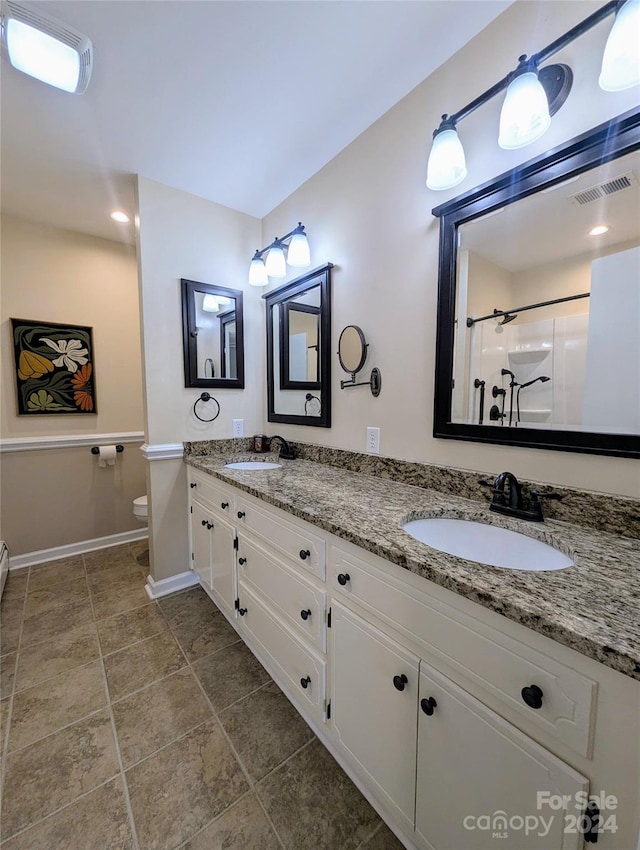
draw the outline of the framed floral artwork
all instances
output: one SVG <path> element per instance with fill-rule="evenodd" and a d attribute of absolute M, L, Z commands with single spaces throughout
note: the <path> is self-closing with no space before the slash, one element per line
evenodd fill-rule
<path fill-rule="evenodd" d="M 18 319 L 11 318 L 12 338 L 15 359 L 18 415 L 49 414 L 93 414 L 97 413 L 95 386 L 94 351 L 91 327 Z"/>

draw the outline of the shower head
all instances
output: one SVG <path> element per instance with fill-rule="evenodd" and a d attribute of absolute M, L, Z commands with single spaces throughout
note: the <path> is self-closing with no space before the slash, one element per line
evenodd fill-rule
<path fill-rule="evenodd" d="M 540 376 L 530 381 L 520 385 L 520 389 L 528 387 L 535 383 L 539 381 L 544 383 L 550 381 L 550 377 L 546 376 Z"/>
<path fill-rule="evenodd" d="M 511 381 L 515 383 L 515 374 L 511 371 L 505 368 L 501 368 L 501 375 L 504 376 L 508 375 L 511 377 Z"/>

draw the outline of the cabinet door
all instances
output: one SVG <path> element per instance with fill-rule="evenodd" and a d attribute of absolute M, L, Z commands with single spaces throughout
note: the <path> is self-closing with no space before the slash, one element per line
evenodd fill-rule
<path fill-rule="evenodd" d="M 588 780 L 422 661 L 420 677 L 416 814 L 416 830 L 433 850 L 495 850 L 497 846 L 516 847 L 520 850 L 575 850 L 582 846 L 582 837 L 577 831 L 565 833 L 565 814 L 581 816 L 579 792 L 588 792 Z M 560 810 L 538 800 L 538 793 L 552 795 L 555 803 L 565 794 L 569 800 L 567 810 Z"/>
<path fill-rule="evenodd" d="M 235 530 L 232 526 L 215 516 L 212 521 L 213 527 L 210 532 L 211 538 L 211 557 L 212 585 L 216 602 L 227 610 L 228 615 L 234 616 L 234 603 L 236 596 L 235 573 L 235 552 L 234 548 Z"/>
<path fill-rule="evenodd" d="M 416 736 L 416 704 L 418 692 L 418 658 L 372 625 L 333 599 L 331 611 L 331 721 L 340 743 L 372 785 L 373 791 L 393 814 L 399 825 L 412 830 L 415 798 Z"/>
<path fill-rule="evenodd" d="M 212 520 L 210 512 L 196 501 L 192 501 L 191 525 L 192 559 L 193 567 L 203 583 L 210 589 L 212 584 L 211 569 L 211 527 Z"/>

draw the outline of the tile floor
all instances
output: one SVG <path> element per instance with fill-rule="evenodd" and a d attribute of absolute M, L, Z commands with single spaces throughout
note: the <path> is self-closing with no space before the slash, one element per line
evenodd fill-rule
<path fill-rule="evenodd" d="M 0 835 L 2 850 L 329 850 L 402 850 L 400 845 L 200 588 L 194 588 L 150 603 L 144 589 L 148 553 L 144 542 L 86 554 L 11 573 L 1 603 L 0 745 L 2 749 L 2 811 Z"/>

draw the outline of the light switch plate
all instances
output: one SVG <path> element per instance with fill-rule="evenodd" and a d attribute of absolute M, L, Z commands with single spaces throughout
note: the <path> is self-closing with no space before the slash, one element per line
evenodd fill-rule
<path fill-rule="evenodd" d="M 367 434 L 366 449 L 367 453 L 379 454 L 380 431 L 380 427 L 367 427 Z"/>
<path fill-rule="evenodd" d="M 233 419 L 232 436 L 235 438 L 244 436 L 244 419 Z"/>

